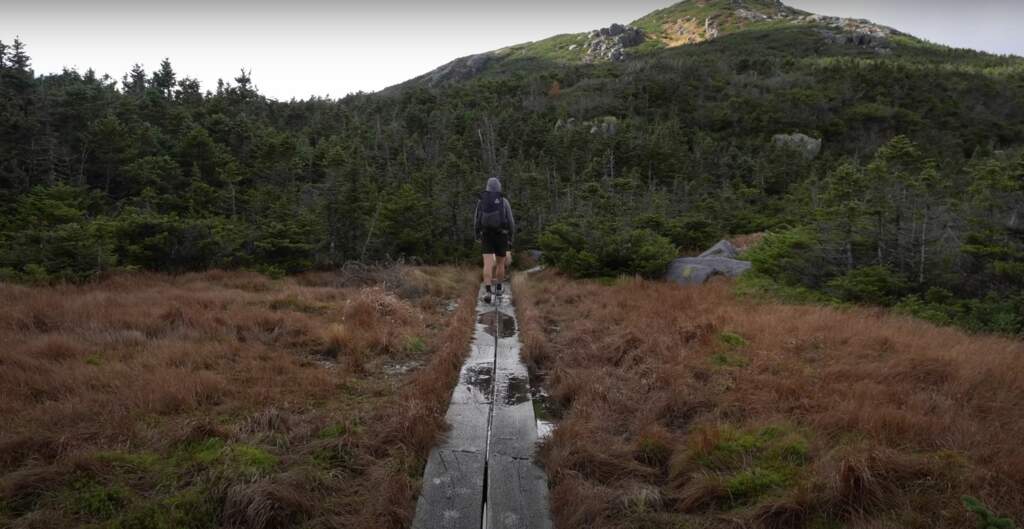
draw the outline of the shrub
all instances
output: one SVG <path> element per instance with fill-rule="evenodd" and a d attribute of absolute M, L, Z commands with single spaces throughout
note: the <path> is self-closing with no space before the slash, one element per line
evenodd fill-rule
<path fill-rule="evenodd" d="M 812 231 L 804 226 L 784 231 L 766 234 L 762 242 L 746 252 L 745 258 L 751 261 L 755 272 L 771 278 L 784 284 L 791 285 L 818 286 L 823 276 L 823 270 L 818 239 Z"/>
<path fill-rule="evenodd" d="M 995 514 L 977 499 L 969 496 L 965 496 L 961 498 L 967 510 L 978 516 L 978 525 L 979 529 L 1015 529 L 1015 524 L 1011 519 L 1003 517 L 999 517 Z"/>
<path fill-rule="evenodd" d="M 540 236 L 541 249 L 545 252 L 544 258 L 565 273 L 577 277 L 589 277 L 612 276 L 624 274 L 637 274 L 647 277 L 657 277 L 664 273 L 668 264 L 677 254 L 677 250 L 670 240 L 647 228 L 625 229 L 612 225 L 589 229 L 576 223 L 561 223 L 552 226 Z"/>
<path fill-rule="evenodd" d="M 828 282 L 827 288 L 835 293 L 839 298 L 849 302 L 883 305 L 892 305 L 907 288 L 907 282 L 903 277 L 884 266 L 870 266 L 855 269 L 844 275 Z"/>

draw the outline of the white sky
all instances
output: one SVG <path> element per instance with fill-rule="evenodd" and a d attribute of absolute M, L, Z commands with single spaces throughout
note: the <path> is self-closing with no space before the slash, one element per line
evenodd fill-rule
<path fill-rule="evenodd" d="M 423 1 L 381 0 L 371 3 L 340 0 L 293 0 L 287 3 L 269 0 L 189 0 L 150 2 L 146 0 L 31 0 L 0 8 L 0 39 L 9 44 L 17 34 L 26 42 L 37 73 L 55 72 L 66 66 L 108 73 L 119 80 L 137 61 L 153 72 L 163 57 L 169 57 L 178 75 L 199 78 L 204 89 L 214 89 L 218 77 L 230 81 L 242 67 L 250 70 L 260 92 L 277 99 L 304 98 L 313 95 L 338 97 L 356 91 L 375 91 L 423 73 L 457 57 L 563 33 L 585 31 L 617 22 L 629 22 L 651 11 L 671 4 L 673 0 L 475 0 Z M 1017 24 L 1024 19 L 1024 0 L 788 0 L 789 5 L 814 12 L 871 19 L 936 42 L 994 52 L 1024 55 L 1024 35 Z"/>

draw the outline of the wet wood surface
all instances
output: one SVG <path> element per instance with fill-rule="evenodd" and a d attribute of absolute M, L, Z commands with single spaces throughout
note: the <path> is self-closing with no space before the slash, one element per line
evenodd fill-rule
<path fill-rule="evenodd" d="M 537 436 L 533 405 L 530 398 L 528 372 L 521 360 L 515 312 L 510 295 L 506 295 L 497 308 L 482 301 L 482 287 L 476 308 L 478 317 L 470 356 L 462 367 L 459 381 L 453 392 L 446 419 L 450 429 L 428 458 L 413 525 L 414 529 L 481 529 L 547 529 L 551 527 L 546 476 L 534 462 Z"/>

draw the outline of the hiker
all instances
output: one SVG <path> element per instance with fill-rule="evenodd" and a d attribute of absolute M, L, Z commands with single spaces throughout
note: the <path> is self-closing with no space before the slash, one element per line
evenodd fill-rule
<path fill-rule="evenodd" d="M 510 250 L 515 232 L 515 224 L 510 204 L 501 191 L 502 187 L 499 178 L 491 177 L 487 182 L 485 190 L 480 194 L 475 213 L 474 229 L 476 240 L 481 243 L 483 256 L 483 277 L 486 293 L 483 300 L 489 304 L 496 295 L 502 295 L 506 264 L 510 263 Z"/>

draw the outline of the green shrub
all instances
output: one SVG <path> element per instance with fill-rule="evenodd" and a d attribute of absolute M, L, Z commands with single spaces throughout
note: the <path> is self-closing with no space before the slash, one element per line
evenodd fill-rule
<path fill-rule="evenodd" d="M 98 519 L 109 519 L 118 513 L 128 504 L 130 497 L 129 491 L 120 485 L 108 486 L 89 480 L 80 480 L 73 484 L 69 503 L 72 511 L 76 514 Z"/>
<path fill-rule="evenodd" d="M 677 256 L 677 251 L 670 240 L 647 228 L 629 229 L 620 229 L 615 226 L 585 227 L 577 223 L 560 223 L 550 227 L 539 237 L 545 260 L 570 275 L 580 278 L 637 274 L 650 278 L 658 277 L 664 273 L 670 261 Z"/>
<path fill-rule="evenodd" d="M 718 337 L 720 342 L 730 348 L 740 348 L 748 345 L 748 341 L 738 334 L 732 332 L 722 331 Z"/>
<path fill-rule="evenodd" d="M 744 257 L 752 263 L 754 272 L 773 279 L 785 285 L 817 286 L 823 277 L 822 261 L 818 239 L 810 228 L 800 227 L 783 231 L 768 233 L 760 243 L 747 251 Z"/>
<path fill-rule="evenodd" d="M 977 527 L 980 529 L 1016 529 L 1014 522 L 1009 518 L 997 516 L 986 506 L 977 499 L 969 496 L 963 496 L 961 499 L 966 509 L 978 516 L 978 523 Z"/>
<path fill-rule="evenodd" d="M 900 300 L 894 308 L 897 312 L 920 318 L 941 325 L 953 324 L 975 332 L 993 332 L 1015 336 L 1024 333 L 1024 299 L 1020 296 L 1000 296 L 991 294 L 979 299 L 958 299 L 950 292 L 943 289 L 932 287 L 923 297 L 916 294 L 909 295 Z"/>
<path fill-rule="evenodd" d="M 903 277 L 884 266 L 870 266 L 855 269 L 844 275 L 828 282 L 827 289 L 833 292 L 842 300 L 857 303 L 884 305 L 892 305 L 908 287 L 907 281 Z"/>

